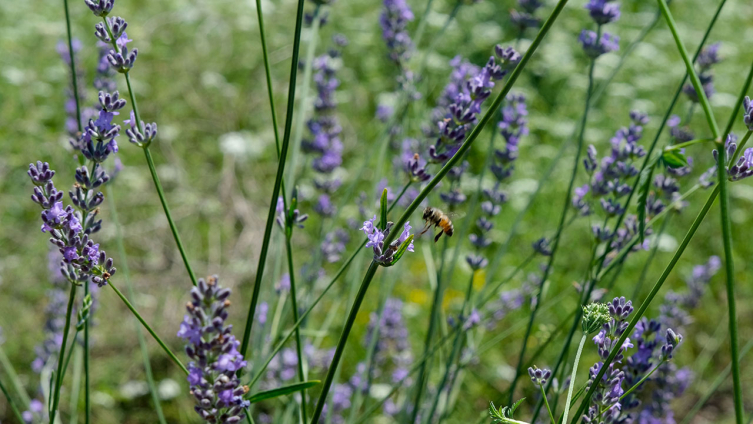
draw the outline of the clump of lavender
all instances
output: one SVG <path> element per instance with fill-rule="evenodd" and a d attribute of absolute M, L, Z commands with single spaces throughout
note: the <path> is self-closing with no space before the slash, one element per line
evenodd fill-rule
<path fill-rule="evenodd" d="M 696 66 L 698 71 L 698 75 L 704 92 L 707 98 L 710 98 L 715 92 L 713 81 L 713 75 L 711 71 L 712 66 L 720 62 L 719 49 L 722 43 L 715 43 L 703 48 L 696 61 Z M 683 91 L 693 103 L 699 103 L 699 96 L 692 84 L 688 83 L 683 87 Z"/>
<path fill-rule="evenodd" d="M 240 344 L 232 334 L 232 325 L 225 325 L 228 313 L 230 290 L 219 285 L 217 277 L 213 276 L 206 280 L 200 279 L 196 287 L 191 290 L 191 301 L 187 303 L 187 314 L 184 318 L 177 335 L 187 341 L 186 353 L 193 360 L 188 365 L 189 372 L 188 379 L 192 394 L 196 400 L 195 411 L 207 422 L 238 423 L 245 417 L 244 408 L 251 404 L 242 398 L 248 391 L 248 387 L 241 385 L 236 372 L 244 368 L 247 363 L 237 349 Z"/>
<path fill-rule="evenodd" d="M 732 163 L 732 159 L 737 149 L 737 137 L 733 134 L 729 134 L 726 140 L 725 145 L 727 164 L 725 167 L 730 181 L 738 181 L 750 177 L 753 173 L 753 148 L 746 149 L 742 155 L 738 158 L 736 162 Z M 712 153 L 715 161 L 719 161 L 719 153 L 715 148 Z"/>
<path fill-rule="evenodd" d="M 526 29 L 531 28 L 536 28 L 540 26 L 541 20 L 534 15 L 536 11 L 544 5 L 540 0 L 518 0 L 518 4 L 521 10 L 511 9 L 510 14 L 513 25 L 518 28 L 519 33 L 521 38 Z"/>
<path fill-rule="evenodd" d="M 620 4 L 612 0 L 589 0 L 585 7 L 589 12 L 590 16 L 597 25 L 597 32 L 586 29 L 582 30 L 578 40 L 587 56 L 594 60 L 600 56 L 610 52 L 619 50 L 619 37 L 601 30 L 603 25 L 614 22 L 620 18 Z"/>
<path fill-rule="evenodd" d="M 635 160 L 645 156 L 645 149 L 637 143 L 641 140 L 643 127 L 648 121 L 648 116 L 642 113 L 634 111 L 630 113 L 631 124 L 618 130 L 610 141 L 611 146 L 610 153 L 599 160 L 597 156 L 597 149 L 592 145 L 588 147 L 586 157 L 583 162 L 586 171 L 590 177 L 590 183 L 576 188 L 572 203 L 582 216 L 587 216 L 594 213 L 597 200 L 601 210 L 606 217 L 605 223 L 611 218 L 624 213 L 626 206 L 621 203 L 623 198 L 630 194 L 632 187 L 630 183 L 638 174 L 638 170 L 634 165 Z M 592 225 L 593 236 L 600 242 L 610 242 L 612 248 L 617 251 L 629 242 L 633 235 L 637 234 L 637 217 L 630 215 L 625 218 L 623 228 L 613 229 L 597 224 Z M 647 244 L 641 247 L 647 248 Z"/>
<path fill-rule="evenodd" d="M 413 237 L 410 233 L 411 226 L 407 221 L 400 236 L 396 239 L 388 246 L 384 247 L 384 239 L 390 232 L 392 228 L 392 222 L 388 222 L 384 228 L 380 229 L 373 223 L 376 219 L 376 214 L 372 219 L 365 221 L 360 229 L 365 233 L 368 239 L 366 246 L 367 248 L 371 247 L 373 250 L 373 260 L 383 266 L 392 266 L 400 259 L 406 250 L 410 252 L 414 252 Z"/>
<path fill-rule="evenodd" d="M 436 124 L 436 142 L 429 147 L 429 156 L 433 162 L 444 163 L 455 154 L 464 140 L 467 133 L 475 124 L 483 103 L 490 95 L 495 81 L 502 79 L 521 59 L 520 54 L 510 47 L 504 48 L 498 45 L 495 49 L 495 56 L 490 57 L 485 66 L 473 73 L 474 67 L 465 65 L 456 57 L 452 66 L 456 68 L 451 75 L 451 82 L 446 88 L 441 100 L 448 103 L 445 109 L 440 101 L 441 112 L 435 112 L 433 116 L 440 119 Z"/>
<path fill-rule="evenodd" d="M 681 329 L 692 323 L 690 312 L 697 307 L 712 277 L 717 273 L 720 268 L 721 264 L 719 257 L 712 255 L 706 263 L 697 265 L 693 268 L 690 276 L 685 279 L 687 290 L 681 293 L 670 291 L 665 295 L 664 303 L 661 305 L 659 322 L 665 326 L 677 329 Z"/>
<path fill-rule="evenodd" d="M 336 76 L 337 68 L 335 59 L 339 56 L 339 51 L 331 48 L 328 53 L 315 58 L 313 64 L 314 74 L 313 79 L 316 86 L 317 96 L 314 103 L 314 115 L 306 122 L 310 134 L 301 142 L 302 150 L 315 156 L 312 161 L 312 167 L 317 173 L 314 184 L 321 193 L 313 209 L 322 217 L 332 217 L 336 211 L 329 196 L 342 184 L 340 180 L 333 177 L 333 173 L 342 163 L 343 146 L 340 136 L 342 130 L 336 115 L 337 103 L 335 97 L 335 91 L 339 85 L 339 81 Z"/>
<path fill-rule="evenodd" d="M 407 26 L 409 22 L 413 21 L 414 15 L 410 7 L 405 0 L 384 0 L 383 4 L 384 8 L 380 17 L 379 21 L 382 28 L 382 36 L 387 46 L 389 58 L 404 72 L 405 62 L 409 59 L 415 47 L 407 30 Z"/>
<path fill-rule="evenodd" d="M 92 189 L 103 184 L 108 178 L 102 169 L 91 177 L 84 166 L 77 169 L 76 178 L 78 185 L 69 194 L 73 203 L 88 213 L 84 215 L 70 206 L 64 207 L 62 200 L 64 194 L 56 189 L 52 180 L 56 172 L 50 169 L 47 163 L 37 162 L 37 164 L 30 164 L 28 174 L 35 186 L 32 200 L 42 207 L 42 232 L 50 232 L 52 245 L 57 246 L 63 257 L 61 264 L 60 271 L 67 280 L 73 283 L 85 282 L 90 279 L 101 287 L 115 272 L 112 258 L 108 258 L 103 250 L 99 250 L 99 244 L 90 239 L 90 235 L 99 230 L 102 221 L 96 221 L 96 208 L 102 203 L 104 196 L 99 192 L 90 196 Z"/>

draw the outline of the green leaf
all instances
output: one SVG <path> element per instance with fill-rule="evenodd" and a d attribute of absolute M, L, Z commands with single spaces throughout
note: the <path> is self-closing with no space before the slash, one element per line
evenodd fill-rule
<path fill-rule="evenodd" d="M 525 399 L 526 398 L 522 398 L 516 402 L 510 407 L 510 411 L 509 416 L 511 418 L 513 418 L 513 415 L 516 410 Z"/>
<path fill-rule="evenodd" d="M 281 387 L 279 388 L 261 392 L 251 395 L 246 398 L 250 403 L 256 403 L 265 400 L 294 393 L 313 387 L 321 383 L 319 380 L 313 380 L 293 384 L 288 386 Z"/>
<path fill-rule="evenodd" d="M 393 257 L 393 262 L 392 260 L 391 265 L 393 265 L 398 262 L 407 249 L 412 241 L 414 237 L 414 235 L 410 235 L 401 245 Z"/>
<path fill-rule="evenodd" d="M 640 242 L 643 243 L 645 235 L 646 223 L 646 212 L 647 198 L 650 190 L 654 169 L 657 161 L 651 161 L 653 162 L 642 171 L 639 177 L 638 188 L 639 192 L 638 205 L 638 214 L 639 232 Z"/>
<path fill-rule="evenodd" d="M 380 227 L 382 230 L 386 229 L 387 223 L 387 214 L 388 204 L 387 197 L 388 191 L 386 187 L 382 193 L 380 200 L 380 212 L 381 210 L 380 216 L 381 220 L 380 223 Z"/>
<path fill-rule="evenodd" d="M 662 159 L 665 165 L 674 168 L 682 167 L 688 165 L 688 162 L 684 154 L 677 150 L 670 150 L 668 151 L 664 151 L 662 155 Z"/>

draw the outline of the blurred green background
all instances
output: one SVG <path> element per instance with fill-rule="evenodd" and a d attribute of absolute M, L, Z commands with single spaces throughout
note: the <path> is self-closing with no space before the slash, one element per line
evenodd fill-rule
<path fill-rule="evenodd" d="M 254 2 L 218 0 L 117 1 L 115 14 L 129 21 L 128 34 L 140 53 L 132 76 L 143 120 L 158 122 L 160 133 L 151 150 L 192 265 L 199 275 L 219 274 L 223 283 L 234 289 L 231 319 L 240 335 L 249 301 L 276 165 L 274 145 Z M 2 347 L 32 395 L 39 383 L 29 366 L 41 337 L 47 288 L 47 237 L 39 232 L 39 208 L 29 200 L 32 187 L 25 174 L 29 162 L 43 159 L 57 170 L 57 187 L 70 187 L 76 163 L 69 150 L 64 129 L 64 97 L 70 74 L 54 48 L 66 36 L 62 2 L 14 2 L 0 0 L 0 323 L 5 341 Z M 492 237 L 498 244 L 505 240 L 513 220 L 580 117 L 587 82 L 586 59 L 575 39 L 590 22 L 582 0 L 571 0 L 513 90 L 528 95 L 530 135 L 524 138 L 515 173 L 507 189 L 511 199 L 497 219 Z M 110 189 L 117 202 L 136 296 L 133 303 L 176 352 L 183 348 L 176 334 L 190 285 L 156 195 L 142 152 L 121 137 L 119 155 L 126 167 Z M 387 60 L 378 22 L 380 1 L 341 0 L 328 7 L 329 22 L 320 32 L 318 54 L 324 52 L 333 34 L 343 33 L 351 42 L 344 48 L 337 99 L 345 149 L 342 178 L 355 177 L 365 156 L 370 161 L 358 187 L 376 199 L 378 138 L 383 126 L 373 118 L 376 106 L 394 91 L 394 66 Z M 92 332 L 93 422 L 155 423 L 132 317 L 112 291 L 103 288 Z M 605 152 L 612 133 L 628 121 L 627 111 L 638 108 L 651 114 L 643 142 L 648 145 L 685 69 L 667 27 L 661 22 L 634 51 L 590 116 L 585 140 Z M 423 99 L 412 108 L 406 128 L 415 137 L 447 80 L 449 59 L 458 54 L 481 66 L 497 43 L 513 43 L 516 35 L 508 19 L 514 0 L 484 1 L 463 6 L 427 60 Z M 713 279 L 675 361 L 700 373 L 674 409 L 680 418 L 729 362 L 724 274 Z M 428 236 L 417 240 L 416 253 L 375 280 L 343 362 L 343 376 L 351 374 L 364 352 L 361 342 L 369 316 L 387 279 L 396 279 L 393 295 L 404 300 L 415 357 L 421 354 L 431 296 L 424 253 L 433 243 Z M 753 57 L 753 3 L 729 0 L 709 41 L 721 41 L 724 61 L 714 69 L 716 92 L 711 101 L 718 120 L 725 123 Z M 545 299 L 564 291 L 562 305 L 539 314 L 529 345 L 532 353 L 578 302 L 571 284 L 585 273 L 590 247 L 590 222 L 582 219 L 566 230 Z M 474 422 L 490 400 L 501 403 L 515 366 L 523 329 L 485 354 L 463 381 L 463 396 L 449 422 Z M 575 149 L 568 150 L 523 221 L 492 282 L 508 274 L 529 254 L 532 241 L 554 232 Z M 750 270 L 753 187 L 746 181 L 731 185 L 731 194 L 741 346 L 753 337 Z M 294 21 L 295 1 L 263 1 L 279 120 L 283 123 Z M 185 380 L 152 340 L 147 341 L 168 422 L 197 422 Z M 662 291 L 680 287 L 693 266 L 722 251 L 718 205 L 713 208 Z M 705 0 L 674 0 L 671 7 L 686 45 L 693 51 L 718 3 Z M 644 286 L 642 297 L 659 275 L 706 197 L 702 192 L 691 197 L 689 207 L 669 224 Z M 96 99 L 90 84 L 97 58 L 93 28 L 96 19 L 81 1 L 71 2 L 72 32 L 84 45 L 81 58 L 89 94 L 87 103 Z M 369 254 L 364 252 L 309 322 L 307 328 L 317 331 L 333 310 L 345 317 L 348 290 L 364 273 Z M 620 36 L 623 49 L 656 14 L 655 2 L 623 1 L 621 20 L 608 29 Z M 731 381 L 726 381 L 693 422 L 733 422 Z M 412 65 L 415 69 L 454 6 L 453 0 L 435 0 L 427 20 L 427 32 Z M 312 214 L 306 230 L 295 233 L 296 263 L 304 264 L 319 244 L 317 215 Z M 648 252 L 633 254 L 616 282 L 615 295 L 631 295 Z M 282 269 L 282 242 L 276 231 L 261 300 L 276 302 L 272 286 Z M 462 261 L 452 279 L 445 311 L 456 313 L 470 271 Z M 99 236 L 102 246 L 119 262 L 108 203 L 102 205 L 103 228 Z M 688 152 L 696 161 L 692 180 L 714 163 L 709 148 L 697 145 Z M 468 157 L 474 176 L 482 166 L 490 132 L 488 128 Z M 598 60 L 596 80 L 604 79 L 619 61 L 619 54 L 609 54 Z M 748 359 L 742 361 L 748 412 L 753 406 L 750 395 L 753 371 Z M 527 306 L 503 320 L 496 333 L 528 318 Z M 334 346 L 341 324 L 335 322 L 324 328 L 323 347 Z M 536 364 L 542 367 L 554 361 L 561 342 L 561 336 Z M 357 218 L 355 202 L 340 198 L 335 203 L 346 203 L 340 219 Z M 698 110 L 691 127 L 702 137 L 708 132 Z M 596 356 L 590 348 L 581 363 L 580 381 Z M 303 192 L 312 192 L 311 173 L 303 170 L 300 182 Z M 533 388 L 521 380 L 520 393 L 534 399 Z M 449 247 L 461 242 L 461 254 L 470 248 L 467 240 L 455 237 Z M 418 19 L 426 3 L 409 1 Z M 507 287 L 518 287 L 537 261 Z M 0 416 L 12 421 L 7 405 L 1 400 Z M 688 106 L 683 96 L 675 112 L 684 116 Z M 465 177 L 468 195 L 477 182 L 471 175 Z M 362 237 L 350 229 L 352 250 Z M 524 402 L 522 417 L 527 417 L 533 401 Z M 662 293 L 649 310 L 656 316 Z M 545 16 L 555 3 L 549 0 L 540 15 Z M 304 27 L 303 52 L 311 35 Z M 340 264 L 326 268 L 331 276 Z M 417 213 L 412 224 L 420 227 Z"/>

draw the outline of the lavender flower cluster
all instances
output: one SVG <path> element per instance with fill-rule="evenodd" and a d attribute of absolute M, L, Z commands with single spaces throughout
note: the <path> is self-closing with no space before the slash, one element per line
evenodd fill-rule
<path fill-rule="evenodd" d="M 196 402 L 195 411 L 208 423 L 238 423 L 245 417 L 244 409 L 251 404 L 242 397 L 248 392 L 248 387 L 241 385 L 236 372 L 244 368 L 247 363 L 238 351 L 239 343 L 232 334 L 232 325 L 225 325 L 228 313 L 230 289 L 220 287 L 217 276 L 201 279 L 191 291 L 191 301 L 186 304 L 187 314 L 181 324 L 177 335 L 187 341 L 186 353 L 192 360 L 188 367 L 189 371 L 188 380 Z"/>
<path fill-rule="evenodd" d="M 544 5 L 540 0 L 517 0 L 521 10 L 512 9 L 510 13 L 511 21 L 518 30 L 521 35 L 529 28 L 536 28 L 540 26 L 541 20 L 534 15 L 536 11 Z"/>
<path fill-rule="evenodd" d="M 490 57 L 485 66 L 479 69 L 473 66 L 467 65 L 458 58 L 454 59 L 451 63 L 455 69 L 452 71 L 450 83 L 445 89 L 439 105 L 441 112 L 434 112 L 433 116 L 440 118 L 433 133 L 437 138 L 434 144 L 429 147 L 429 156 L 433 162 L 444 163 L 457 152 L 467 133 L 475 124 L 483 102 L 490 96 L 495 81 L 501 80 L 505 75 L 517 65 L 521 58 L 520 54 L 510 47 L 505 48 L 497 44 L 495 48 L 495 56 Z M 446 102 L 446 109 L 442 104 Z"/>
<path fill-rule="evenodd" d="M 407 221 L 400 236 L 396 239 L 388 246 L 384 247 L 384 239 L 390 232 L 392 228 L 392 222 L 388 222 L 384 229 L 379 228 L 373 223 L 376 219 L 376 214 L 372 219 L 365 221 L 360 229 L 366 234 L 368 240 L 366 244 L 367 248 L 371 247 L 374 253 L 373 260 L 383 266 L 393 266 L 406 250 L 410 252 L 414 251 L 413 239 L 410 233 L 411 227 Z"/>
<path fill-rule="evenodd" d="M 603 25 L 617 21 L 620 16 L 620 4 L 612 0 L 590 0 L 585 7 L 598 28 L 596 32 L 584 29 L 581 33 L 578 40 L 587 56 L 594 60 L 600 56 L 610 52 L 619 50 L 619 37 L 602 31 Z"/>
<path fill-rule="evenodd" d="M 32 200 L 42 207 L 42 232 L 50 232 L 50 242 L 58 248 L 63 257 L 60 266 L 60 272 L 69 281 L 77 284 L 90 279 L 102 287 L 115 272 L 112 258 L 108 258 L 103 250 L 90 238 L 90 234 L 96 233 L 101 228 L 101 221 L 96 221 L 97 209 L 105 197 L 99 192 L 92 195 L 93 189 L 103 184 L 109 178 L 100 167 L 92 179 L 85 166 L 78 168 L 76 174 L 77 186 L 68 193 L 72 202 L 84 212 L 74 210 L 70 205 L 64 207 L 62 200 L 64 194 L 56 189 L 52 180 L 56 172 L 50 169 L 47 163 L 37 162 L 37 164 L 30 164 L 28 174 L 35 186 Z"/>

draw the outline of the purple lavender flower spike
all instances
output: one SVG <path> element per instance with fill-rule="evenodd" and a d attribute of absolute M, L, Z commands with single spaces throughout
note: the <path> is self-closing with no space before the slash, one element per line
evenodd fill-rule
<path fill-rule="evenodd" d="M 385 247 L 383 242 L 385 238 L 390 232 L 392 228 L 392 222 L 388 222 L 384 231 L 378 228 L 373 224 L 376 219 L 376 214 L 372 219 L 365 221 L 360 229 L 367 235 L 367 240 L 366 247 L 372 247 L 374 256 L 373 260 L 383 266 L 393 266 L 401 256 L 395 256 L 397 252 L 403 248 L 410 252 L 414 252 L 413 239 L 410 233 L 411 227 L 407 221 L 401 235 L 388 246 Z"/>
<path fill-rule="evenodd" d="M 737 137 L 733 134 L 729 134 L 725 144 L 725 149 L 726 153 L 725 157 L 728 163 L 725 167 L 727 169 L 728 179 L 731 181 L 738 181 L 750 177 L 753 173 L 753 148 L 747 148 L 734 164 L 730 163 L 734 154 L 737 149 Z M 715 148 L 712 153 L 713 153 L 714 160 L 718 162 L 719 158 L 718 152 Z"/>
<path fill-rule="evenodd" d="M 537 387 L 546 385 L 548 381 L 551 376 L 551 371 L 548 369 L 540 369 L 535 366 L 528 368 L 528 373 L 532 381 Z"/>
<path fill-rule="evenodd" d="M 405 61 L 409 59 L 413 50 L 413 43 L 407 30 L 407 24 L 413 20 L 414 16 L 411 9 L 408 5 L 405 0 L 384 0 L 384 9 L 379 19 L 382 30 L 382 36 L 388 48 L 390 59 L 402 68 Z"/>
<path fill-rule="evenodd" d="M 191 290 L 191 300 L 187 305 L 187 313 L 177 335 L 187 341 L 186 353 L 193 360 L 188 365 L 189 372 L 188 381 L 193 395 L 197 403 L 194 409 L 206 422 L 238 423 L 245 417 L 244 410 L 250 403 L 242 398 L 248 391 L 248 387 L 241 385 L 236 372 L 246 367 L 246 362 L 237 349 L 240 344 L 231 333 L 233 326 L 224 324 L 228 315 L 227 308 L 230 304 L 229 300 L 230 290 L 220 287 L 216 275 L 205 280 L 200 278 L 196 287 Z"/>
<path fill-rule="evenodd" d="M 114 0 L 84 0 L 85 3 L 94 14 L 95 16 L 104 17 L 108 15 L 111 11 L 114 5 Z"/>

